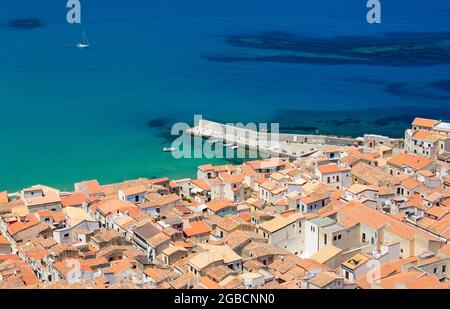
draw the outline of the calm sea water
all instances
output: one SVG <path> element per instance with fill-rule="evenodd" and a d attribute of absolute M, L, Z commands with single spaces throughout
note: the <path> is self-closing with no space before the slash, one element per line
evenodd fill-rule
<path fill-rule="evenodd" d="M 446 80 L 450 80 L 447 49 L 442 50 L 442 64 L 415 65 L 414 59 L 422 55 L 411 55 L 412 66 L 380 65 L 343 65 L 265 61 L 257 57 L 292 55 L 293 51 L 281 51 L 269 48 L 253 48 L 231 44 L 229 38 L 233 36 L 281 33 L 280 40 L 287 34 L 317 38 L 348 37 L 346 44 L 388 33 L 399 34 L 421 32 L 449 34 L 450 30 L 450 3 L 446 0 L 407 0 L 383 1 L 382 25 L 367 25 L 365 1 L 297 0 L 193 0 L 118 0 L 100 1 L 82 0 L 82 25 L 70 25 L 65 22 L 65 1 L 44 0 L 36 1 L 14 0 L 0 3 L 0 166 L 0 189 L 16 190 L 39 182 L 71 190 L 73 182 L 94 178 L 103 183 L 138 177 L 168 176 L 175 177 L 193 176 L 197 165 L 209 162 L 222 164 L 224 160 L 176 160 L 160 149 L 170 143 L 169 132 L 171 122 L 182 121 L 192 122 L 194 114 L 222 121 L 281 121 L 281 126 L 293 131 L 318 129 L 322 132 L 344 135 L 358 135 L 364 132 L 401 135 L 404 126 L 416 112 L 446 119 L 450 113 Z M 82 29 L 86 30 L 92 49 L 82 50 L 73 47 L 81 38 Z M 32 18 L 41 22 L 41 27 L 21 27 L 17 19 Z M 253 57 L 259 61 L 222 61 L 230 57 Z M 207 55 L 221 55 L 221 61 L 210 60 Z M 441 81 L 441 90 L 429 85 Z M 330 42 L 330 52 L 336 47 L 336 40 Z"/>

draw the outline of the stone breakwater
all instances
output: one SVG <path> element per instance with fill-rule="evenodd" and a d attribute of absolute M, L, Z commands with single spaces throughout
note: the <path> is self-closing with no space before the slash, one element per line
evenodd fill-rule
<path fill-rule="evenodd" d="M 198 124 L 187 131 L 188 134 L 205 138 L 216 139 L 225 143 L 231 143 L 254 150 L 278 156 L 285 156 L 294 158 L 310 156 L 328 146 L 348 146 L 359 145 L 363 143 L 364 138 L 348 138 L 318 135 L 292 134 L 274 133 L 258 131 L 254 128 L 249 128 L 244 126 L 224 124 L 203 119 L 201 119 Z"/>
<path fill-rule="evenodd" d="M 319 135 L 274 133 L 258 130 L 254 127 L 235 124 L 233 125 L 220 123 L 203 119 L 199 119 L 198 125 L 187 130 L 188 134 L 210 139 L 216 139 L 225 143 L 231 143 L 274 156 L 283 156 L 293 158 L 306 157 L 321 151 L 326 147 L 341 146 L 353 146 L 362 145 L 370 147 L 373 144 L 383 144 L 390 147 L 399 148 L 403 148 L 403 139 L 392 138 L 385 136 L 370 134 L 366 134 L 362 137 L 355 137 L 357 138 Z"/>

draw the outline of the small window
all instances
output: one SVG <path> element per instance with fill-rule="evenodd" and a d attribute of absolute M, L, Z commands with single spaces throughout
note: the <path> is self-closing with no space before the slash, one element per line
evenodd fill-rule
<path fill-rule="evenodd" d="M 338 239 L 340 240 L 341 239 L 341 235 L 338 235 Z"/>
<path fill-rule="evenodd" d="M 434 268 L 433 271 L 434 274 L 438 273 L 437 272 L 437 268 Z"/>

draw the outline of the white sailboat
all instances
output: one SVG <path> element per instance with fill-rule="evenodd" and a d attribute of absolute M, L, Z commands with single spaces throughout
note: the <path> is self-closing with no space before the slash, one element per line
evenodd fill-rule
<path fill-rule="evenodd" d="M 81 43 L 77 43 L 76 46 L 76 47 L 81 48 L 88 48 L 90 46 L 89 43 L 89 42 L 85 33 L 83 29 L 83 39 Z"/>
<path fill-rule="evenodd" d="M 164 147 L 163 150 L 163 152 L 172 152 L 176 150 L 176 148 L 172 147 Z"/>

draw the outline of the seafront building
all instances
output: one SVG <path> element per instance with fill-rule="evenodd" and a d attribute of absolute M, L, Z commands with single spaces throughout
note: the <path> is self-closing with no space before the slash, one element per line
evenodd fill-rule
<path fill-rule="evenodd" d="M 183 288 L 220 289 L 255 288 L 334 289 L 449 288 L 450 243 L 450 124 L 430 119 L 416 118 L 401 141 L 375 135 L 368 135 L 354 143 L 341 139 L 328 146 L 324 137 L 310 137 L 316 148 L 306 147 L 308 136 L 287 142 L 292 151 L 297 143 L 310 151 L 262 160 L 251 160 L 238 165 L 200 165 L 195 179 L 142 178 L 111 184 L 101 184 L 94 179 L 75 183 L 73 192 L 65 192 L 42 185 L 35 185 L 16 193 L 0 192 L 0 288 Z"/>

